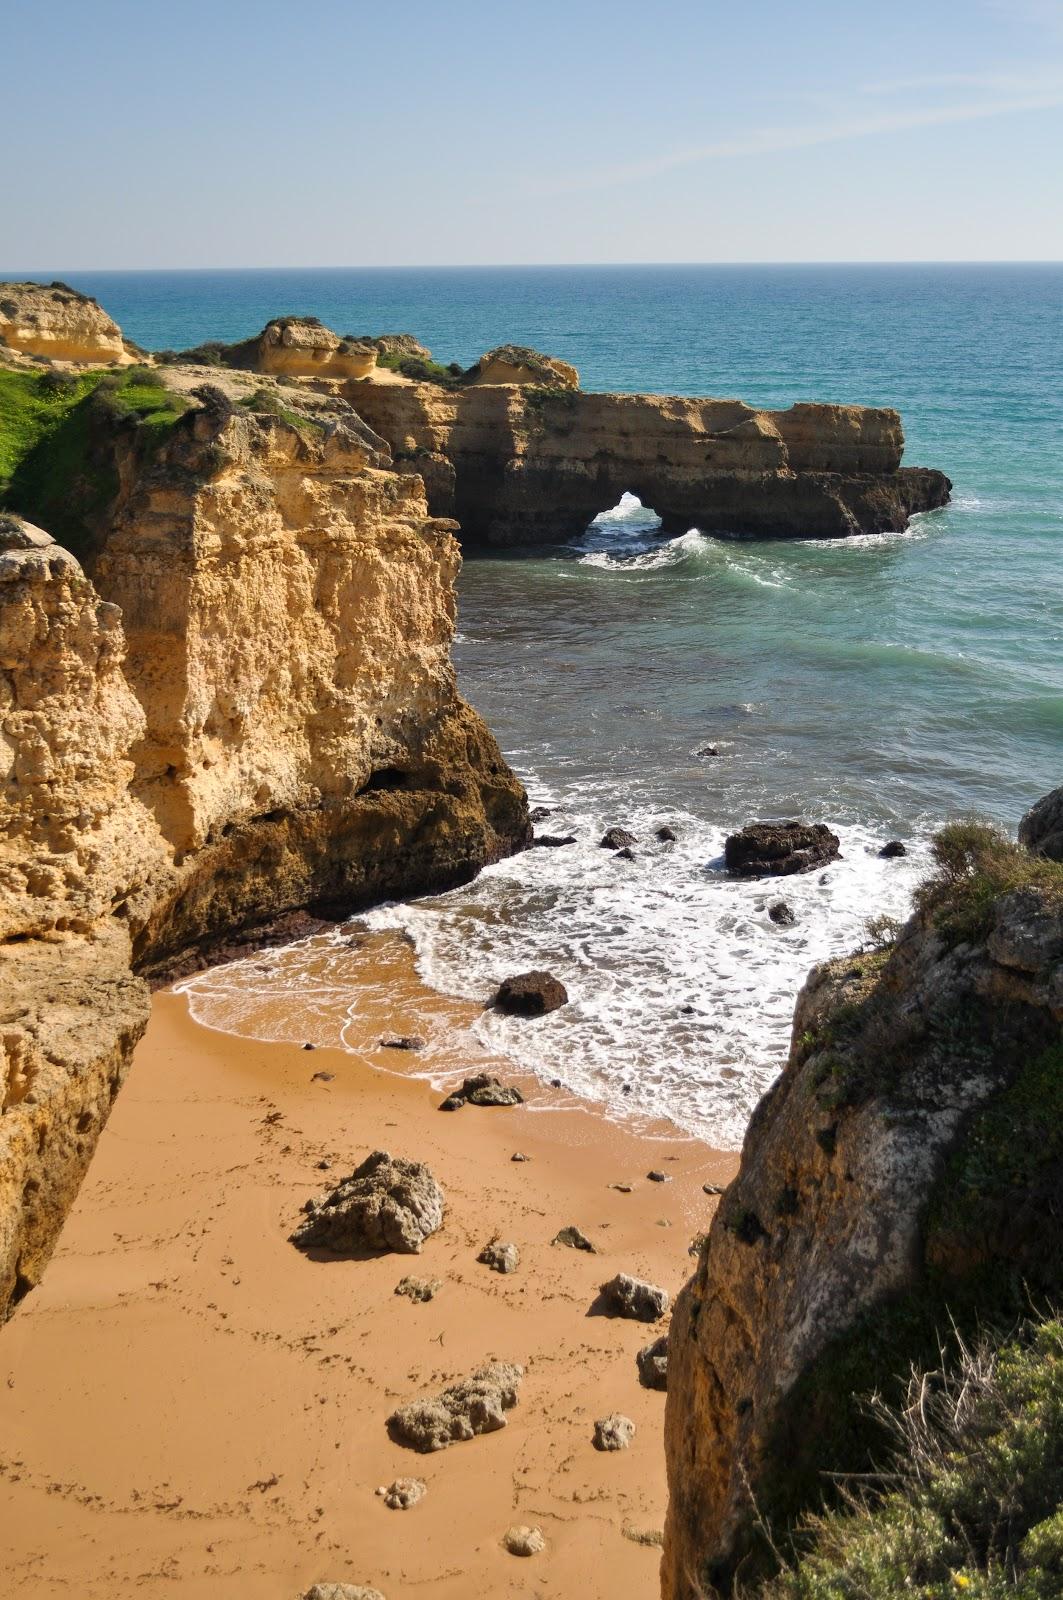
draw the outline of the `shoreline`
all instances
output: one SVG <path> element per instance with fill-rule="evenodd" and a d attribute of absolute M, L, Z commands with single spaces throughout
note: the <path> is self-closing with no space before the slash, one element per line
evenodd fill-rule
<path fill-rule="evenodd" d="M 703 1182 L 727 1183 L 739 1159 L 674 1131 L 627 1129 L 584 1102 L 535 1117 L 532 1106 L 439 1113 L 439 1093 L 425 1079 L 377 1067 L 365 1051 L 246 1040 L 196 1024 L 182 995 L 163 990 L 45 1278 L 8 1324 L 0 1356 L 0 1541 L 12 1597 L 64 1584 L 85 1600 L 163 1594 L 207 1600 L 238 1575 L 247 1600 L 292 1600 L 317 1580 L 373 1584 L 391 1600 L 428 1592 L 445 1600 L 479 1592 L 565 1596 L 655 1595 L 659 1550 L 629 1537 L 662 1529 L 666 1498 L 662 1433 L 664 1396 L 639 1385 L 634 1355 L 667 1327 L 592 1315 L 598 1284 L 622 1270 L 677 1291 L 693 1267 L 687 1248 L 716 1207 Z M 447 1195 L 445 1224 L 418 1255 L 312 1262 L 287 1242 L 305 1200 L 348 1173 L 374 1147 L 428 1163 Z M 430 1394 L 491 1358 L 523 1363 L 526 1376 L 507 1428 L 428 1456 L 391 1444 L 383 1420 L 396 1405 Z M 378 1034 L 409 1031 L 407 1017 L 427 1000 L 449 1013 L 458 1040 L 472 1007 L 431 994 L 412 973 L 407 987 L 358 1012 Z M 601 1454 L 590 1445 L 594 1421 L 614 1410 L 633 1418 L 637 1434 L 626 1452 Z M 429 1493 L 410 1511 L 389 1511 L 374 1490 L 400 1476 L 421 1477 Z M 477 1251 L 495 1235 L 520 1247 L 519 1270 L 503 1277 L 476 1262 Z M 507 1554 L 501 1536 L 514 1523 L 541 1527 L 547 1549 L 526 1561 Z M 393 1292 L 406 1274 L 442 1279 L 436 1298 L 418 1305 Z M 591 1255 L 550 1244 L 563 1225 L 579 1225 L 601 1253 Z M 539 1100 L 549 1092 L 480 1052 L 470 1068 L 491 1067 Z M 646 1180 L 653 1167 L 669 1174 L 666 1184 Z"/>

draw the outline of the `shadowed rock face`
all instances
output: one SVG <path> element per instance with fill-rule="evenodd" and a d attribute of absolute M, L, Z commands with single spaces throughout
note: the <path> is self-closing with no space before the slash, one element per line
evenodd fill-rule
<path fill-rule="evenodd" d="M 360 414 L 390 445 L 398 469 L 423 476 L 433 513 L 457 517 L 469 543 L 504 545 L 565 542 L 582 533 L 593 517 L 631 491 L 661 516 L 666 531 L 683 532 L 694 525 L 709 533 L 737 537 L 833 537 L 904 529 L 912 514 L 945 505 L 952 485 L 939 471 L 901 467 L 903 431 L 896 411 L 852 406 L 801 404 L 779 412 L 757 412 L 740 401 L 577 392 L 516 384 L 487 384 L 449 392 L 426 382 L 399 386 L 351 384 L 345 392 Z"/>
<path fill-rule="evenodd" d="M 890 951 L 848 958 L 814 969 L 797 1002 L 789 1065 L 753 1114 L 738 1174 L 720 1203 L 694 1275 L 678 1296 L 668 1339 L 666 1444 L 670 1497 L 662 1571 L 664 1600 L 696 1600 L 751 1584 L 767 1554 L 759 1532 L 764 1517 L 779 1539 L 827 1490 L 823 1473 L 867 1470 L 871 1458 L 857 1397 L 903 1376 L 910 1360 L 932 1360 L 954 1317 L 968 1332 L 984 1318 L 1009 1320 L 1039 1295 L 1054 1304 L 1063 1281 L 1057 1248 L 1063 1193 L 1063 870 L 1013 852 L 1012 876 L 994 899 L 975 884 L 968 900 L 926 902 Z"/>

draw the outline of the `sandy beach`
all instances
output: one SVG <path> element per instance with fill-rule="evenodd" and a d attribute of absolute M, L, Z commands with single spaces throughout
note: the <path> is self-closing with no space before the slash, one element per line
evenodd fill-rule
<path fill-rule="evenodd" d="M 585 1599 L 654 1596 L 666 1495 L 661 1435 L 664 1395 L 639 1386 L 635 1354 L 665 1328 L 590 1313 L 600 1282 L 624 1270 L 676 1292 L 691 1270 L 688 1247 L 715 1207 L 702 1184 L 727 1182 L 738 1160 L 662 1128 L 632 1132 L 577 1104 L 537 1113 L 548 1093 L 524 1081 L 529 1106 L 440 1113 L 438 1089 L 402 1074 L 399 1053 L 255 1043 L 195 1024 L 183 996 L 164 990 L 46 1276 L 0 1335 L 0 1544 L 6 1596 L 69 1594 L 83 1600 L 180 1595 L 189 1599 L 293 1600 L 315 1580 L 373 1584 L 390 1600 L 411 1596 L 520 1595 Z M 378 1147 L 428 1163 L 447 1195 L 446 1222 L 418 1256 L 312 1261 L 287 1242 L 302 1205 Z M 526 1366 L 519 1403 L 503 1430 L 424 1456 L 392 1444 L 383 1424 L 397 1404 L 433 1393 L 492 1357 Z M 405 996 L 392 967 L 359 1020 L 363 1040 L 405 1030 L 424 1002 L 410 959 Z M 594 1420 L 619 1410 L 638 1430 L 629 1449 L 605 1454 L 591 1447 Z M 424 1479 L 428 1495 L 408 1511 L 389 1510 L 374 1490 L 402 1475 Z M 520 1247 L 520 1268 L 504 1277 L 477 1263 L 478 1250 L 495 1235 Z M 540 1527 L 547 1548 L 527 1560 L 508 1555 L 501 1538 L 514 1523 Z M 407 1273 L 443 1280 L 435 1299 L 419 1305 L 393 1291 Z M 596 1244 L 594 1256 L 550 1243 L 565 1224 L 577 1224 Z M 452 1002 L 455 1031 L 468 1026 L 470 1007 Z"/>

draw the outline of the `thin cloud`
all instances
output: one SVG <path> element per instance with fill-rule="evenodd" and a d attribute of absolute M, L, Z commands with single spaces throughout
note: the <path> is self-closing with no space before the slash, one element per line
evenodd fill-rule
<path fill-rule="evenodd" d="M 547 195 L 612 187 L 659 176 L 677 169 L 720 160 L 777 153 L 923 127 L 965 123 L 993 117 L 1063 107 L 1063 85 L 1057 85 L 1049 92 L 947 107 L 917 106 L 882 115 L 804 127 L 755 129 L 738 137 L 670 152 L 626 164 L 571 173 L 563 177 L 532 180 L 529 186 L 535 194 Z"/>

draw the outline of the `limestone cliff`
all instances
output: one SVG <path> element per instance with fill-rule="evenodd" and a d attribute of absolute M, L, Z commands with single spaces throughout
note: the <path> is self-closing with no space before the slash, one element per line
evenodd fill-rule
<path fill-rule="evenodd" d="M 693 1277 L 678 1298 L 669 1338 L 666 1438 L 670 1499 L 662 1572 L 666 1600 L 748 1591 L 769 1558 L 766 1529 L 785 1550 L 788 1527 L 828 1492 L 827 1472 L 865 1471 L 875 1454 L 861 1398 L 905 1375 L 909 1360 L 935 1357 L 937 1337 L 1011 1318 L 1063 1289 L 1058 1233 L 1063 1205 L 1063 867 L 1030 856 L 984 829 L 956 826 L 939 836 L 939 875 L 922 891 L 920 908 L 892 946 L 816 969 L 797 1000 L 790 1063 L 749 1124 L 739 1174 L 720 1203 Z"/>
<path fill-rule="evenodd" d="M 143 973 L 162 971 L 179 954 L 308 904 L 345 913 L 378 899 L 448 888 L 528 839 L 527 799 L 480 718 L 459 697 L 450 658 L 459 552 L 450 523 L 429 517 L 420 481 L 391 471 L 386 448 L 340 400 L 292 410 L 248 380 L 240 403 L 190 377 L 180 394 L 134 373 L 133 387 L 103 392 L 90 376 L 58 391 L 64 437 L 80 440 L 76 479 L 71 525 L 88 570 L 33 523 L 7 514 L 0 521 L 0 1033 L 3 1055 L 0 1125 L 0 1314 L 39 1278 L 148 1013 Z M 35 472 L 11 477 L 23 496 L 52 491 L 48 431 L 34 436 Z M 15 405 L 38 403 L 20 376 L 11 393 Z"/>
<path fill-rule="evenodd" d="M 0 344 L 23 354 L 79 364 L 129 364 L 136 357 L 127 347 L 119 327 L 93 299 L 58 282 L 47 285 L 8 282 L 0 285 Z"/>
<path fill-rule="evenodd" d="M 661 516 L 666 531 L 682 532 L 690 528 L 734 537 L 832 537 L 902 529 L 914 513 L 945 505 L 952 485 L 939 471 L 902 467 L 903 432 L 897 412 L 854 406 L 798 404 L 785 411 L 759 412 L 739 401 L 577 392 L 573 389 L 492 379 L 448 390 L 431 383 L 388 386 L 354 383 L 344 390 L 363 418 L 389 443 L 399 469 L 423 476 L 433 512 L 457 517 L 470 544 L 565 543 L 583 532 L 593 517 L 631 491 Z"/>

